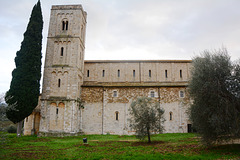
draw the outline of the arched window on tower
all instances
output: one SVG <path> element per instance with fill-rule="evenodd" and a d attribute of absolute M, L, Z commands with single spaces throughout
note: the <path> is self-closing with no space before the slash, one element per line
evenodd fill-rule
<path fill-rule="evenodd" d="M 64 51 L 64 47 L 61 47 L 61 51 L 60 56 L 63 56 Z"/>
<path fill-rule="evenodd" d="M 62 30 L 65 30 L 65 21 L 62 21 Z"/>
<path fill-rule="evenodd" d="M 62 86 L 61 85 L 61 79 L 58 79 L 58 87 Z"/>
<path fill-rule="evenodd" d="M 65 31 L 63 30 L 68 30 L 69 26 L 69 24 L 68 20 L 64 19 L 62 21 L 62 30 Z"/>
<path fill-rule="evenodd" d="M 56 115 L 58 115 L 58 106 L 56 109 Z"/>
<path fill-rule="evenodd" d="M 65 22 L 66 30 L 68 30 L 68 21 Z"/>

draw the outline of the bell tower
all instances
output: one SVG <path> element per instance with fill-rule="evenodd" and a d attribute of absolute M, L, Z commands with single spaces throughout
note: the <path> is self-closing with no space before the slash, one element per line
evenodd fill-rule
<path fill-rule="evenodd" d="M 51 10 L 46 53 L 42 90 L 41 105 L 41 113 L 40 130 L 39 134 L 53 134 L 51 133 L 60 134 L 76 134 L 81 132 L 81 110 L 80 105 L 81 86 L 83 82 L 84 60 L 85 43 L 86 21 L 87 13 L 83 9 L 81 5 L 54 5 Z"/>

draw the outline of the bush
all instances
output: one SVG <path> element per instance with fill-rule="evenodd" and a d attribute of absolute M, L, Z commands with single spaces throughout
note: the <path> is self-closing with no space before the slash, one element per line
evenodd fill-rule
<path fill-rule="evenodd" d="M 17 132 L 17 128 L 14 126 L 12 125 L 8 127 L 7 132 L 10 133 L 16 133 Z"/>

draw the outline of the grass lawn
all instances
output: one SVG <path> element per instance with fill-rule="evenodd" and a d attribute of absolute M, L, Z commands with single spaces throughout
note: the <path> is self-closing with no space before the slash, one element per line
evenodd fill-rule
<path fill-rule="evenodd" d="M 17 139 L 16 134 L 9 134 L 7 140 L 0 146 L 0 159 L 72 159 L 240 159 L 240 144 L 222 145 L 217 145 L 210 147 L 206 147 L 201 144 L 194 134 L 186 133 L 174 133 L 170 134 L 161 134 L 152 136 L 152 143 L 150 144 L 145 141 L 140 141 L 135 138 L 135 136 L 102 135 L 86 135 L 74 137 L 64 137 L 60 138 L 56 137 L 47 137 L 25 136 L 18 138 Z M 89 143 L 84 145 L 82 139 L 87 137 Z"/>

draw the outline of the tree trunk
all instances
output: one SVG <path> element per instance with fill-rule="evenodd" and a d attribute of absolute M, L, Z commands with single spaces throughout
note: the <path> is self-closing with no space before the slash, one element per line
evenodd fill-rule
<path fill-rule="evenodd" d="M 17 137 L 21 137 L 22 126 L 23 120 L 17 123 Z"/>
<path fill-rule="evenodd" d="M 150 135 L 150 131 L 148 127 L 147 129 L 148 139 L 148 143 L 151 143 Z"/>

